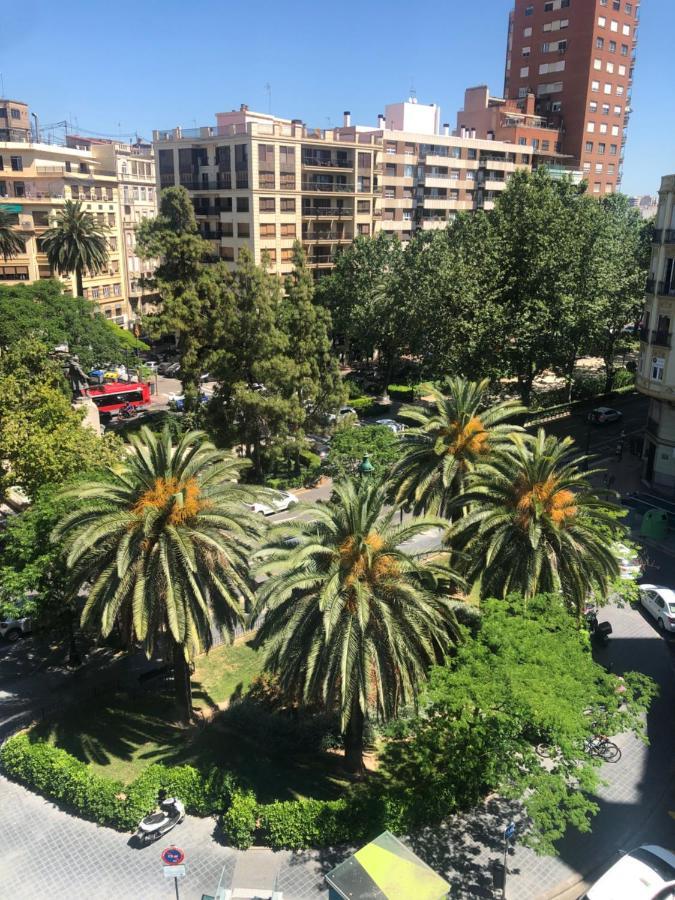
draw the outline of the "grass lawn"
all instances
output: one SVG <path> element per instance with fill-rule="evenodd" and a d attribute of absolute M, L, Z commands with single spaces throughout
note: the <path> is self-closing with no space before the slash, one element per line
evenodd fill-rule
<path fill-rule="evenodd" d="M 132 698 L 125 694 L 107 695 L 92 700 L 90 707 L 72 706 L 65 710 L 59 720 L 35 726 L 32 731 L 36 738 L 45 739 L 87 762 L 96 771 L 126 783 L 132 780 L 150 763 L 181 764 L 189 763 L 201 768 L 214 765 L 233 771 L 249 782 L 261 800 L 290 799 L 302 796 L 328 798 L 338 797 L 346 785 L 339 758 L 332 754 L 318 754 L 290 759 L 274 758 L 266 754 L 264 746 L 237 732 L 217 712 L 207 725 L 185 729 L 172 723 L 173 699 L 170 693 L 163 693 L 159 686 L 140 692 Z M 242 693 L 260 669 L 261 657 L 245 642 L 230 646 L 222 646 L 197 660 L 193 682 L 195 706 L 215 707 Z"/>

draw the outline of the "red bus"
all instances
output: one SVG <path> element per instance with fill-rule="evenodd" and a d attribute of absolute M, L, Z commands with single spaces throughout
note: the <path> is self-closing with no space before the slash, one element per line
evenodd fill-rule
<path fill-rule="evenodd" d="M 102 414 L 111 415 L 118 412 L 129 403 L 135 408 L 144 408 L 150 404 L 150 389 L 149 384 L 140 382 L 136 383 L 113 382 L 89 388 L 87 393 Z"/>

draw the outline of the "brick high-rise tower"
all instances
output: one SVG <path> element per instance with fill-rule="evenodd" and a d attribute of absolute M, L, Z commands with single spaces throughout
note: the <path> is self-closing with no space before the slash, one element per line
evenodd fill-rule
<path fill-rule="evenodd" d="M 601 194 L 615 192 L 620 182 L 626 131 L 630 110 L 631 88 L 637 38 L 639 2 L 622 0 L 515 0 L 514 9 L 510 12 L 505 79 L 505 98 L 524 98 L 530 90 L 536 97 L 536 112 L 563 128 L 562 151 L 574 157 L 589 183 L 590 193 Z"/>

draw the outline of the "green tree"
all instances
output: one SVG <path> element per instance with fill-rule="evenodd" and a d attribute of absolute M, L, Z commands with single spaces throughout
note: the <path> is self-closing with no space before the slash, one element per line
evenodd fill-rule
<path fill-rule="evenodd" d="M 205 263 L 211 252 L 211 246 L 199 235 L 193 206 L 188 193 L 182 186 L 162 190 L 159 215 L 154 219 L 146 219 L 137 227 L 137 248 L 140 257 L 161 260 L 152 277 L 146 280 L 146 286 L 159 294 L 160 303 L 158 312 L 147 316 L 145 325 L 153 336 L 175 336 L 181 363 L 180 377 L 185 395 L 186 410 L 196 409 L 199 396 L 200 376 L 211 368 L 215 348 L 229 326 L 232 301 L 229 272 L 224 264 L 213 265 Z"/>
<path fill-rule="evenodd" d="M 392 523 L 396 510 L 385 511 L 385 488 L 375 480 L 346 481 L 335 484 L 333 502 L 315 509 L 314 521 L 299 520 L 272 529 L 267 546 L 257 553 L 261 571 L 270 575 L 259 587 L 254 619 L 260 623 L 255 643 L 265 649 L 266 666 L 277 675 L 287 697 L 321 704 L 339 712 L 344 738 L 346 764 L 351 771 L 363 772 L 364 728 L 366 717 L 376 714 L 383 722 L 394 718 L 402 706 L 415 704 L 418 691 L 430 664 L 447 652 L 452 637 L 452 621 L 448 603 L 436 589 L 433 567 L 418 562 L 401 547 L 405 542 L 438 523 L 433 519 L 417 519 L 396 528 Z"/>
<path fill-rule="evenodd" d="M 262 479 L 266 462 L 289 454 L 296 455 L 306 413 L 298 394 L 296 382 L 298 367 L 289 354 L 289 339 L 280 326 L 281 285 L 277 276 L 256 265 L 251 254 L 243 248 L 239 254 L 237 268 L 232 277 L 232 309 L 228 328 L 218 343 L 218 351 L 212 371 L 220 384 L 211 407 L 213 420 L 224 441 L 243 445 L 245 455 L 253 461 L 255 475 Z"/>
<path fill-rule="evenodd" d="M 80 201 L 66 200 L 62 209 L 57 213 L 56 223 L 44 232 L 42 238 L 43 249 L 53 270 L 62 275 L 69 275 L 74 272 L 76 281 L 76 292 L 81 298 L 84 294 L 83 277 L 85 270 L 94 275 L 104 271 L 108 261 L 109 250 L 106 229 L 98 224 L 91 212 L 85 210 Z"/>
<path fill-rule="evenodd" d="M 0 251 L 5 261 L 25 251 L 25 243 L 21 236 L 15 231 L 13 217 L 8 213 L 0 209 Z"/>
<path fill-rule="evenodd" d="M 399 436 L 385 426 L 375 425 L 359 427 L 347 424 L 338 426 L 333 436 L 328 457 L 328 470 L 333 478 L 342 478 L 356 474 L 364 455 L 368 453 L 374 469 L 374 475 L 378 477 L 385 476 L 401 456 L 402 449 Z"/>
<path fill-rule="evenodd" d="M 315 289 L 311 271 L 307 268 L 305 255 L 300 243 L 296 242 L 294 248 L 294 271 L 285 279 L 285 292 L 279 308 L 279 326 L 286 336 L 288 343 L 287 354 L 296 365 L 295 386 L 298 401 L 305 410 L 305 425 L 316 425 L 339 407 L 343 399 L 344 393 L 337 360 L 332 350 L 330 335 L 332 326 L 330 312 L 314 300 Z"/>
<path fill-rule="evenodd" d="M 584 742 L 596 734 L 613 735 L 630 730 L 644 736 L 644 714 L 657 690 L 648 677 L 629 672 L 619 679 L 593 661 L 586 634 L 581 633 L 557 594 L 523 598 L 511 594 L 505 601 L 490 600 L 483 605 L 477 633 L 466 631 L 453 656 L 432 670 L 422 703 L 422 713 L 399 728 L 395 739 L 387 743 L 380 758 L 385 791 L 392 807 L 401 809 L 399 827 L 403 829 L 435 824 L 456 811 L 472 809 L 491 792 L 523 802 L 530 825 L 522 840 L 541 853 L 556 853 L 554 844 L 571 824 L 582 832 L 590 831 L 590 818 L 599 809 L 593 797 L 601 783 L 598 760 L 584 751 Z M 545 762 L 534 748 L 541 743 L 549 757 Z"/>
<path fill-rule="evenodd" d="M 381 232 L 372 238 L 359 236 L 337 256 L 332 274 L 320 281 L 317 290 L 319 298 L 331 310 L 335 332 L 343 341 L 347 354 L 355 358 L 369 357 L 379 351 L 387 385 L 394 376 L 398 358 L 408 343 L 406 324 L 398 305 L 395 286 L 403 251 L 401 243 L 396 236 Z"/>
<path fill-rule="evenodd" d="M 398 503 L 407 503 L 416 513 L 425 512 L 448 517 L 456 507 L 457 498 L 462 494 L 467 476 L 478 464 L 490 459 L 508 445 L 510 434 L 523 429 L 509 421 L 524 409 L 516 400 L 509 400 L 490 404 L 488 394 L 489 383 L 487 378 L 477 383 L 457 377 L 446 379 L 443 391 L 433 387 L 430 392 L 434 398 L 435 411 L 427 411 L 411 406 L 404 410 L 405 417 L 419 424 L 401 435 L 402 457 L 393 470 L 391 478 L 392 491 Z"/>
<path fill-rule="evenodd" d="M 252 598 L 248 577 L 248 559 L 259 536 L 259 525 L 244 504 L 255 500 L 255 491 L 237 483 L 244 462 L 216 449 L 200 431 L 185 434 L 174 448 L 167 429 L 159 436 L 145 429 L 129 438 L 133 450 L 122 467 L 110 468 L 103 476 L 65 490 L 60 496 L 73 504 L 53 532 L 54 540 L 64 542 L 73 588 L 90 585 L 81 624 L 94 626 L 105 637 L 119 622 L 131 641 L 141 641 L 149 656 L 160 637 L 166 634 L 173 657 L 177 710 L 180 721 L 189 722 L 192 709 L 188 661 L 197 653 L 212 646 L 212 627 L 216 625 L 230 635 L 242 618 L 241 600 Z"/>
<path fill-rule="evenodd" d="M 568 437 L 561 441 L 540 429 L 536 436 L 512 434 L 510 451 L 495 455 L 470 473 L 465 495 L 458 500 L 468 511 L 448 528 L 447 540 L 460 554 L 460 568 L 469 583 L 479 583 L 481 597 L 502 597 L 515 590 L 527 598 L 543 592 L 561 592 L 571 609 L 581 619 L 585 603 L 591 595 L 597 600 L 604 601 L 612 583 L 618 576 L 618 564 L 603 527 L 620 527 L 612 514 L 616 507 L 594 494 L 588 479 L 599 470 L 581 471 L 584 460 L 576 455 L 573 440 Z"/>
<path fill-rule="evenodd" d="M 4 463 L 3 485 L 19 485 L 33 498 L 44 484 L 63 483 L 83 472 L 99 466 L 112 465 L 122 456 L 122 444 L 114 435 L 99 436 L 90 428 L 82 426 L 84 411 L 71 407 L 68 389 L 60 364 L 48 358 L 48 348 L 39 342 L 28 339 L 19 341 L 0 357 L 0 458 Z"/>
<path fill-rule="evenodd" d="M 52 279 L 29 284 L 20 284 L 9 286 L 0 286 L 0 346 L 7 348 L 23 338 L 34 336 L 50 349 L 67 342 L 71 353 L 78 355 L 81 363 L 85 367 L 106 362 L 119 362 L 138 350 L 146 349 L 146 345 L 136 339 L 132 333 L 121 328 L 103 316 L 92 302 L 65 292 L 61 283 Z"/>

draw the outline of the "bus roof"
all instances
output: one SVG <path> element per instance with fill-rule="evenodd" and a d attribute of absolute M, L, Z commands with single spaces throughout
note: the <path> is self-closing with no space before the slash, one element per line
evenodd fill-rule
<path fill-rule="evenodd" d="M 141 389 L 143 386 L 147 386 L 147 383 L 141 382 L 111 382 L 101 385 L 93 386 L 88 389 L 89 394 L 103 395 L 111 393 L 117 393 Z"/>

